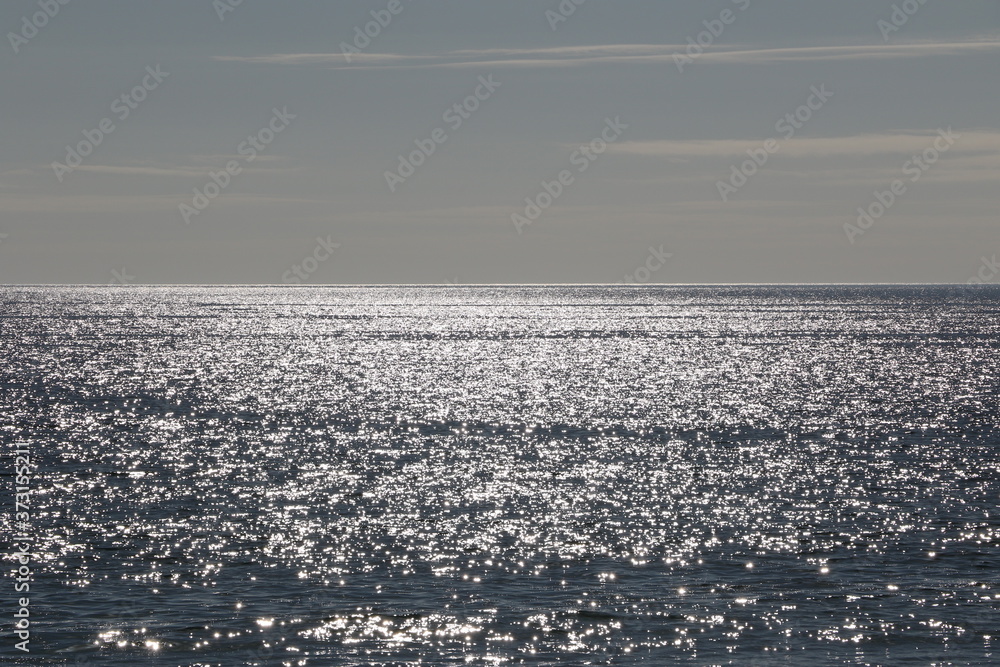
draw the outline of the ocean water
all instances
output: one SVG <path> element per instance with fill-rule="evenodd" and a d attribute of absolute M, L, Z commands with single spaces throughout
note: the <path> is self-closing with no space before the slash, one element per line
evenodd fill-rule
<path fill-rule="evenodd" d="M 14 649 L 15 560 L 5 559 L 1 663 L 40 665 L 1000 665 L 1000 287 L 960 290 L 937 287 L 650 287 L 226 288 L 0 287 L 0 431 L 5 448 L 3 534 L 30 538 L 30 655 Z M 31 519 L 15 524 L 13 495 L 16 448 L 31 451 Z"/>

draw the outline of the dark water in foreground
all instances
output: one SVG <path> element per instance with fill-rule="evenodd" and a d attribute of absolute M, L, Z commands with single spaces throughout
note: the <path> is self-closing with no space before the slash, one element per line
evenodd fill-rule
<path fill-rule="evenodd" d="M 14 527 L 14 442 L 26 443 L 35 463 L 29 532 L 33 537 L 30 665 L 150 665 L 980 665 L 1000 663 L 1000 288 L 958 293 L 939 288 L 74 288 L 0 287 L 0 432 L 5 445 L 3 535 Z M 1 664 L 14 664 L 14 562 L 4 561 Z"/>

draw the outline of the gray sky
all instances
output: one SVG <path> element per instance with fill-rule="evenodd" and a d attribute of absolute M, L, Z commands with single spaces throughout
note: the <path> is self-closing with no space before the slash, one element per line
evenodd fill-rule
<path fill-rule="evenodd" d="M 9 0 L 0 5 L 0 83 L 0 282 L 5 283 L 390 283 L 617 282 L 626 277 L 664 283 L 823 282 L 963 282 L 977 274 L 998 280 L 982 263 L 1000 252 L 998 217 L 1000 2 L 993 0 L 655 0 L 583 1 L 513 0 L 285 1 L 231 0 L 63 0 L 37 0 Z M 873 216 L 858 223 L 860 206 Z"/>

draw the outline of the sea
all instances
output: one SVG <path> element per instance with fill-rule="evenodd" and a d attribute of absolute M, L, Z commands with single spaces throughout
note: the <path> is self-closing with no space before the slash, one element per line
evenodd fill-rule
<path fill-rule="evenodd" d="M 594 286 L 269 287 L 0 286 L 0 438 L 2 442 L 4 577 L 0 582 L 0 664 L 124 666 L 597 665 L 1000 665 L 1000 286 Z"/>

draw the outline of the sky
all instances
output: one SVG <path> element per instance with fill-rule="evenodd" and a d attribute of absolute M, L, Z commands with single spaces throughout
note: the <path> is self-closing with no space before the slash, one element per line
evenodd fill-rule
<path fill-rule="evenodd" d="M 464 0 L 158 0 L 7 0 L 0 7 L 0 283 L 184 284 L 777 283 L 963 283 L 973 279 L 999 282 L 1000 87 L 1000 0 Z"/>

